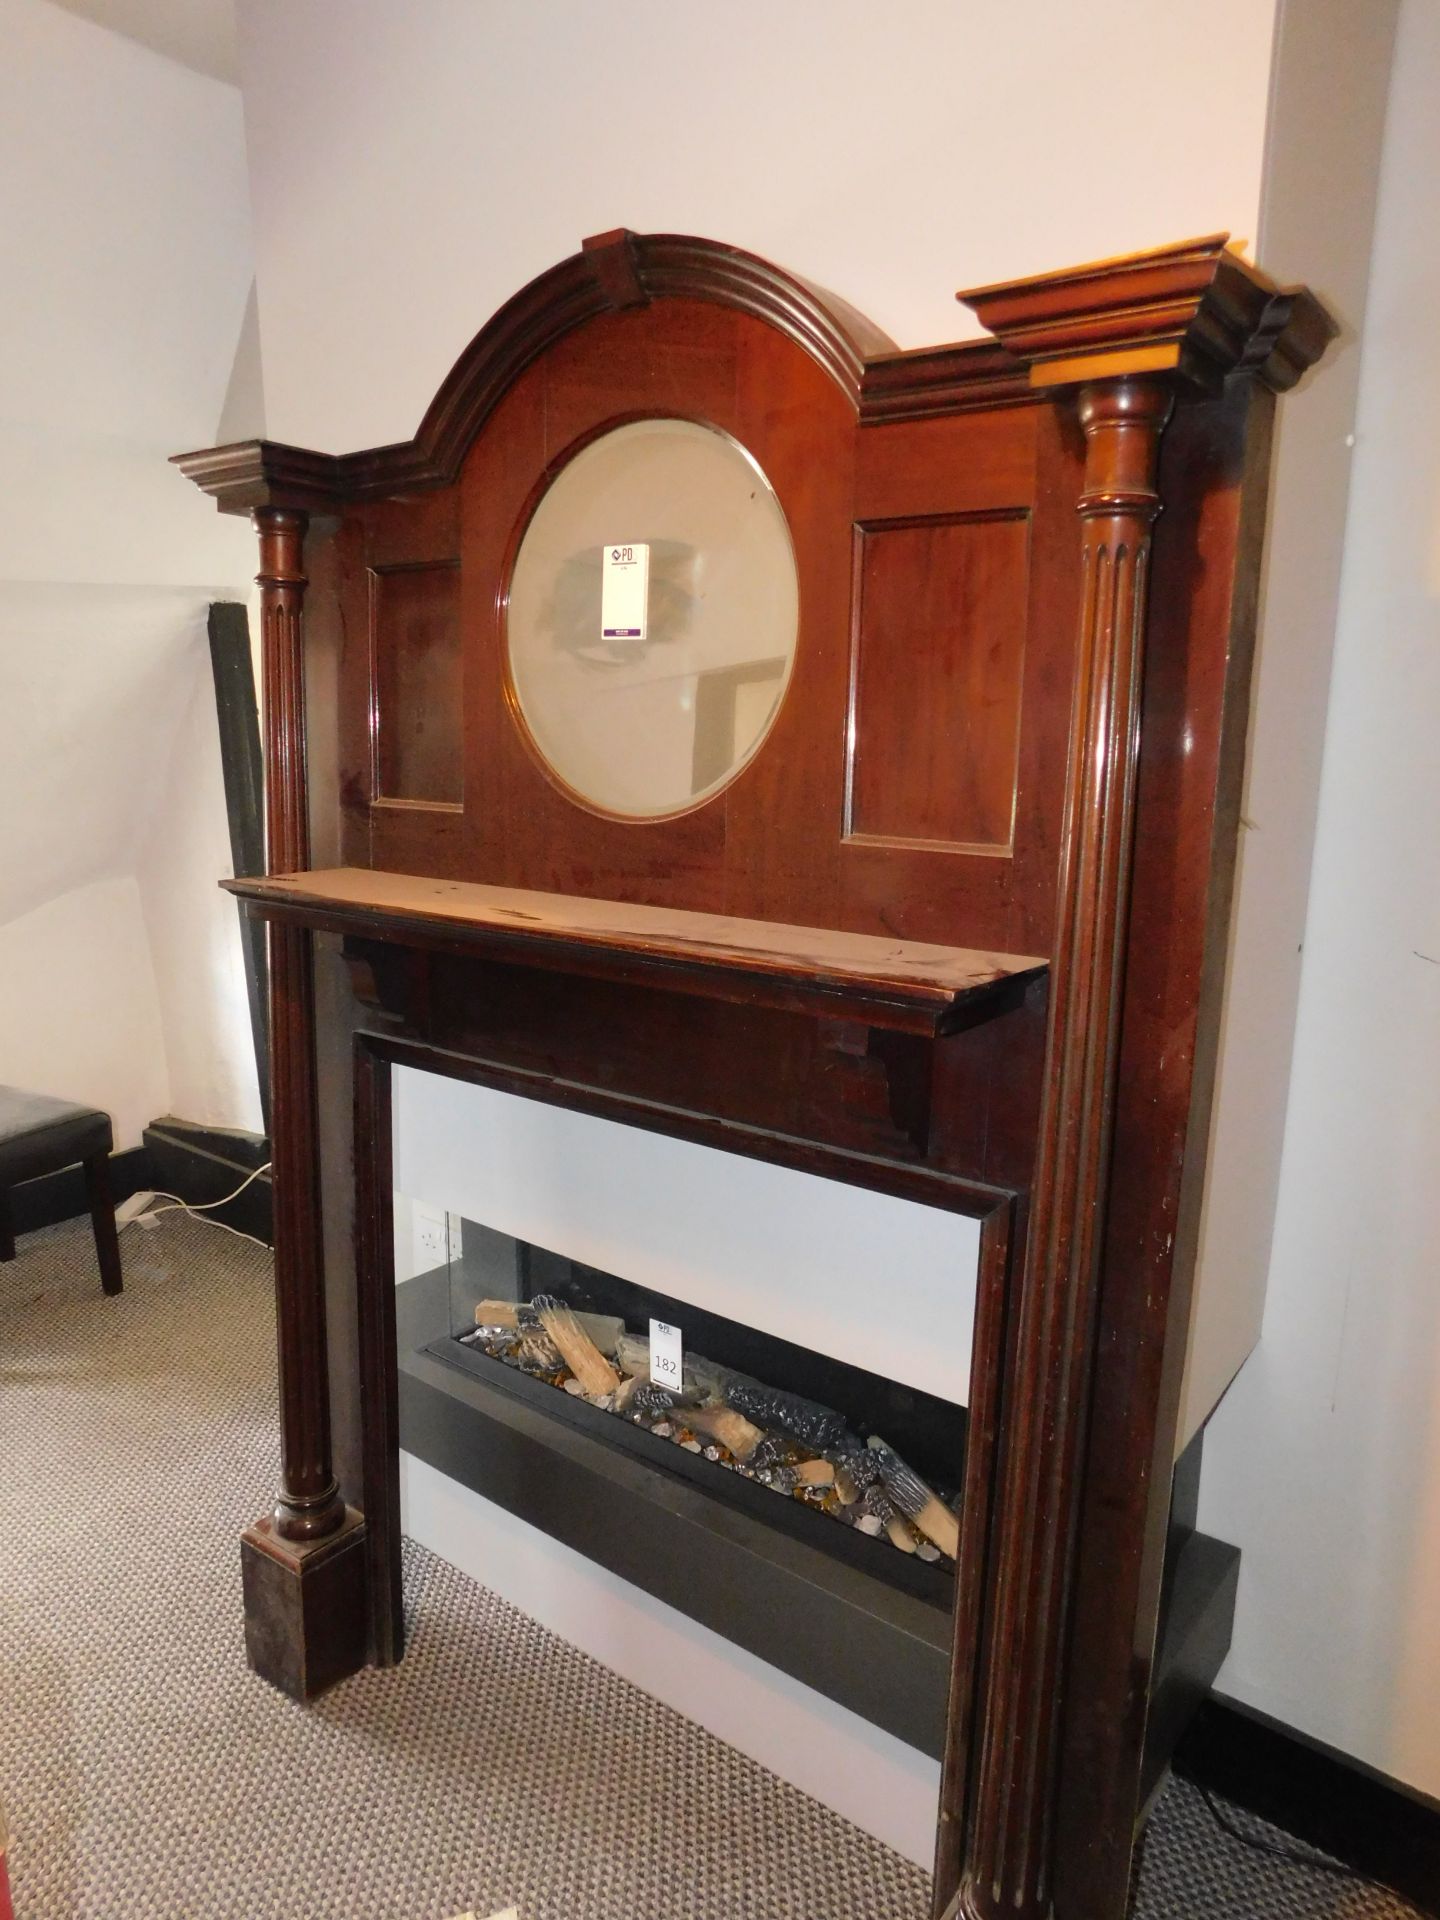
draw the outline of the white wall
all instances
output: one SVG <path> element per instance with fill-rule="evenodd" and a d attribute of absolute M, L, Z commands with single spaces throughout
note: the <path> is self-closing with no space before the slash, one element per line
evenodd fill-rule
<path fill-rule="evenodd" d="M 441 379 L 482 322 L 525 281 L 609 227 L 695 233 L 745 246 L 837 292 L 906 346 L 955 339 L 977 324 L 952 299 L 955 289 L 1226 228 L 1253 241 L 1258 217 L 1273 0 L 1210 0 L 1202 33 L 1186 9 L 1119 0 L 1103 8 L 1046 0 L 1004 14 L 932 0 L 885 11 L 864 0 L 743 0 L 715 9 L 644 0 L 587 8 L 561 0 L 432 0 L 242 0 L 241 69 L 250 151 L 268 423 L 273 437 L 336 452 L 410 436 Z"/>
<path fill-rule="evenodd" d="M 1282 1147 L 1350 485 L 1355 417 L 1397 0 L 1286 0 L 1279 17 L 1262 195 L 1259 258 L 1277 280 L 1305 280 L 1321 294 L 1343 330 L 1317 370 L 1279 413 L 1220 1057 L 1180 1435 L 1181 1449 L 1202 1425 L 1261 1336 Z"/>
<path fill-rule="evenodd" d="M 134 1145 L 148 1122 L 167 1109 L 169 1088 L 160 1007 L 138 886 L 129 876 L 101 879 L 77 887 L 0 926 L 0 1059 L 6 1084 L 35 1088 L 104 1108 L 111 1113 L 117 1146 Z"/>
<path fill-rule="evenodd" d="M 217 884 L 232 871 L 214 689 L 204 622 L 199 620 L 169 678 L 178 706 L 158 800 L 137 857 L 136 870 L 162 1011 L 170 1113 L 198 1123 L 261 1130 L 262 1120 L 247 988 L 235 901 Z"/>
<path fill-rule="evenodd" d="M 1440 13 L 1431 0 L 1404 0 L 1385 152 L 1367 334 L 1363 349 L 1356 451 L 1294 1059 L 1263 1343 L 1209 1428 L 1201 1521 L 1244 1548 L 1236 1642 L 1221 1682 L 1223 1689 L 1425 1791 L 1440 1795 L 1440 1189 L 1440 761 L 1434 740 L 1440 705 L 1440 323 L 1440 123 L 1435 112 L 1435 75 L 1440 72 Z"/>
<path fill-rule="evenodd" d="M 221 516 L 166 463 L 170 453 L 210 442 L 221 413 L 252 274 L 240 96 L 41 0 L 0 0 L 0 178 L 0 253 L 7 265 L 0 311 L 0 460 L 8 481 L 0 531 L 0 969 L 0 1079 L 85 1098 L 113 1112 L 119 1146 L 135 1145 L 144 1122 L 188 1100 L 187 1116 L 244 1126 L 259 1120 L 248 1034 L 237 1022 L 238 934 L 201 895 L 225 864 L 213 714 L 196 692 L 208 665 L 204 610 L 213 597 L 242 597 L 253 566 L 248 529 Z"/>

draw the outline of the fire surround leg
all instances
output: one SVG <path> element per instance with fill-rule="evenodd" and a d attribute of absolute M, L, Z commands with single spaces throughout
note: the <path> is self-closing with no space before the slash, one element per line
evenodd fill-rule
<path fill-rule="evenodd" d="M 319 1173 L 312 938 L 304 928 L 273 927 L 270 936 L 270 1012 L 275 1260 L 282 1473 L 274 1511 L 247 1530 L 242 1542 L 247 1650 L 255 1670 L 293 1696 L 305 1699 L 366 1663 L 367 1621 L 363 1517 L 341 1500 L 332 1458 Z M 309 864 L 309 842 L 304 740 L 303 547 L 308 517 L 300 511 L 261 506 L 253 515 L 259 537 L 266 745 L 268 863 L 272 871 L 297 871 Z"/>
<path fill-rule="evenodd" d="M 1082 387 L 1078 402 L 1087 455 L 1082 497 L 1082 597 L 1077 670 L 1037 1173 L 1008 1391 L 1010 1432 L 1000 1479 L 993 1556 L 991 1625 L 983 1661 L 983 1725 L 963 1872 L 946 1920 L 1046 1920 L 1054 1912 L 1051 1870 L 1063 1658 L 1070 1608 L 1079 1471 L 1097 1290 L 1133 840 L 1150 530 L 1161 503 L 1155 484 L 1159 445 L 1174 400 L 1162 380 L 1123 378 Z"/>

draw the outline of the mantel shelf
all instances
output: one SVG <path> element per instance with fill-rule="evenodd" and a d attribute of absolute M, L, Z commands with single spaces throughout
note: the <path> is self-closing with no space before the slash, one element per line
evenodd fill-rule
<path fill-rule="evenodd" d="M 468 952 L 491 959 L 674 987 L 719 998 L 801 1009 L 895 1030 L 939 1035 L 959 1029 L 1009 1003 L 1013 990 L 1048 966 L 1042 959 L 650 906 L 353 868 L 340 868 L 223 882 L 263 917 L 394 944 Z"/>

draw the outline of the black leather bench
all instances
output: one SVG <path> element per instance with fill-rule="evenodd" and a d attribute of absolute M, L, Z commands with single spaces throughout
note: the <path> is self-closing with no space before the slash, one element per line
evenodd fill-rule
<path fill-rule="evenodd" d="M 100 1110 L 7 1086 L 0 1086 L 0 1262 L 15 1259 L 15 1239 L 9 1197 L 13 1186 L 82 1163 L 103 1289 L 109 1295 L 122 1291 L 122 1274 L 107 1160 L 113 1144 L 111 1117 Z"/>

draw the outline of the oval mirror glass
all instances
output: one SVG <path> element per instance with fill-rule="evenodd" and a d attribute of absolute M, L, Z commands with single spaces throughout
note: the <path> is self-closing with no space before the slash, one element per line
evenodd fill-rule
<path fill-rule="evenodd" d="M 628 424 L 596 438 L 562 469 L 541 499 L 520 543 L 508 593 L 508 669 L 519 710 L 539 752 L 562 784 L 598 810 L 633 818 L 652 818 L 689 809 L 727 784 L 759 747 L 778 710 L 792 669 L 798 628 L 798 578 L 789 530 L 776 495 L 753 458 L 728 435 L 694 422 L 657 418 Z"/>

